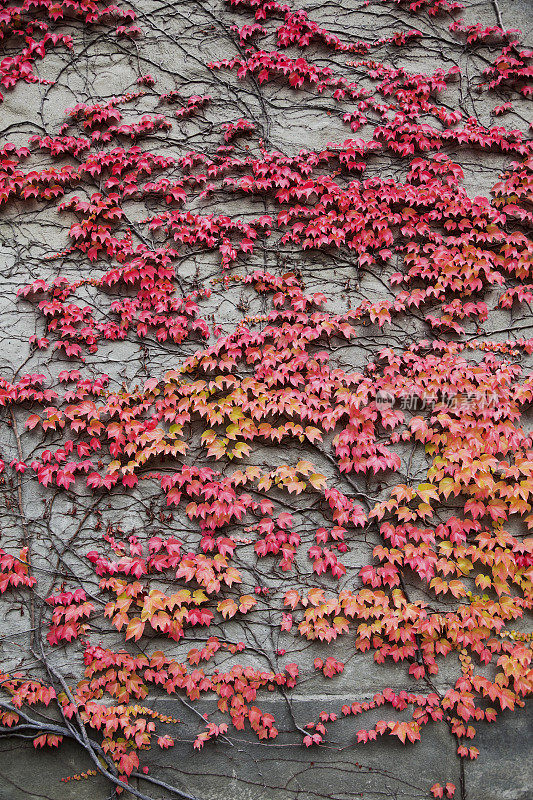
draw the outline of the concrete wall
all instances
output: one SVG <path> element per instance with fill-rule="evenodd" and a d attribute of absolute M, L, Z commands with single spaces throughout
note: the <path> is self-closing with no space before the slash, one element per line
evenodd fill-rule
<path fill-rule="evenodd" d="M 326 647 L 300 651 L 304 682 L 290 695 L 291 713 L 285 700 L 262 697 L 260 706 L 277 718 L 281 736 L 267 745 L 241 732 L 196 752 L 191 744 L 199 728 L 196 716 L 179 698 L 153 698 L 154 707 L 183 721 L 173 750 L 151 753 L 152 774 L 203 800 L 353 800 L 414 800 L 427 797 L 430 784 L 450 780 L 463 789 L 461 800 L 530 800 L 533 796 L 531 731 L 526 710 L 502 714 L 494 726 L 479 724 L 475 743 L 482 753 L 477 761 L 466 763 L 462 779 L 454 741 L 442 727 L 428 728 L 421 743 L 406 746 L 386 740 L 365 746 L 355 745 L 355 731 L 374 718 L 341 722 L 325 747 L 304 749 L 294 731 L 294 720 L 303 725 L 324 708 L 338 711 L 347 698 L 364 701 L 386 686 L 401 690 L 406 684 L 406 666 L 377 667 L 343 641 L 334 654 L 348 663 L 343 674 L 331 682 L 317 681 L 311 664 L 316 654 L 326 655 Z M 75 26 L 73 52 L 52 51 L 39 66 L 39 74 L 55 85 L 19 84 L 0 107 L 1 140 L 23 145 L 33 133 L 57 130 L 66 109 L 83 100 L 101 101 L 136 89 L 137 76 L 151 72 L 161 93 L 177 87 L 186 96 L 208 92 L 214 99 L 204 118 L 175 126 L 170 134 L 150 140 L 154 151 L 176 155 L 194 149 L 208 152 L 221 143 L 219 124 L 242 117 L 255 120 L 269 147 L 292 155 L 303 147 L 316 150 L 351 137 L 338 112 L 325 117 L 326 100 L 306 92 L 291 93 L 283 86 L 238 82 L 231 72 L 210 73 L 204 63 L 236 54 L 228 31 L 231 23 L 251 20 L 226 8 L 221 0 L 190 0 L 173 3 L 133 0 L 144 37 L 135 42 L 116 39 L 108 27 L 87 32 Z M 11 205 L 0 217 L 0 339 L 0 376 L 42 371 L 53 380 L 66 363 L 29 349 L 28 336 L 43 334 L 43 322 L 34 307 L 16 300 L 17 287 L 43 276 L 101 274 L 105 267 L 72 260 L 46 261 L 46 256 L 67 246 L 68 218 L 50 205 Z M 354 0 L 327 3 L 302 1 L 312 18 L 350 40 L 383 35 L 399 28 L 419 27 L 426 35 L 423 45 L 380 53 L 384 60 L 422 73 L 458 62 L 464 70 L 479 68 L 470 51 L 447 33 L 450 19 L 420 15 L 415 24 L 398 6 L 377 4 L 364 12 Z M 106 800 L 114 795 L 102 778 L 61 783 L 61 778 L 88 769 L 91 765 L 79 748 L 66 744 L 57 752 L 35 752 L 30 744 L 15 740 L 0 745 L 0 800 Z M 34 536 L 35 560 L 42 573 L 42 598 L 54 583 L 48 571 L 57 547 L 75 535 L 77 550 L 68 556 L 69 582 L 81 573 L 84 553 L 94 540 L 94 516 L 82 521 L 89 498 L 82 490 L 66 499 L 43 489 L 26 473 L 22 486 L 25 511 Z M 333 262 L 323 254 L 281 251 L 275 246 L 258 249 L 246 267 L 276 271 L 298 268 L 308 290 L 331 293 L 330 309 L 344 311 L 355 296 L 338 290 L 348 280 L 359 281 L 349 254 Z M 113 388 L 144 381 L 148 373 L 160 375 L 190 353 L 192 345 L 175 348 L 130 341 L 106 346 L 88 360 L 87 371 L 110 373 Z M 28 617 L 23 605 L 8 605 L 0 630 L 1 668 L 26 669 L 33 665 L 26 637 Z M 473 3 L 467 0 L 463 16 L 467 21 L 495 25 L 498 6 L 506 28 L 520 28 L 531 45 L 533 18 L 530 0 Z M 469 194 L 486 194 L 508 157 L 461 153 Z M 235 288 L 215 295 L 203 313 L 214 313 L 227 333 L 241 317 L 240 303 L 250 303 L 248 313 L 261 312 L 261 302 Z M 141 489 L 115 496 L 104 513 L 128 531 L 142 525 L 148 495 Z M 390 334 L 372 329 L 352 347 L 341 350 L 334 356 L 344 368 L 361 367 Z M 488 125 L 493 106 L 505 98 L 467 92 L 466 80 L 447 98 L 452 108 L 459 103 Z M 220 273 L 213 254 L 200 254 L 183 260 L 179 275 L 187 289 Z M 192 210 L 254 216 L 265 212 L 262 203 L 215 195 Z M 20 520 L 15 508 L 3 511 L 1 546 L 15 549 L 20 540 Z M 80 650 L 60 648 L 53 657 L 69 682 L 80 677 Z M 393 325 L 390 336 L 407 343 L 424 336 L 424 325 L 415 319 Z M 361 277 L 358 299 L 384 297 L 382 275 L 369 273 Z M 532 323 L 529 313 L 514 315 L 501 311 L 490 317 L 494 331 Z M 371 535 L 352 550 L 351 565 L 354 575 L 369 559 L 376 541 Z M 272 651 L 284 642 L 272 640 L 267 613 L 253 628 L 257 643 Z M 249 577 L 281 593 L 281 577 L 264 563 Z M 504 124 L 525 130 L 530 106 L 518 100 Z M 374 159 L 367 174 L 400 176 L 400 166 L 392 161 Z M 0 443 L 6 462 L 14 456 L 12 428 L 3 426 Z M 427 460 L 421 452 L 409 463 L 413 480 L 424 476 Z M 142 790 L 155 798 L 170 798 L 169 792 L 142 784 Z M 199 713 L 214 713 L 215 700 L 197 703 Z M 284 453 L 263 453 L 266 464 L 281 463 Z M 132 220 L 141 220 L 147 209 L 132 203 Z M 155 103 L 147 97 L 137 107 L 152 111 Z M 31 437 L 23 439 L 29 461 L 34 443 Z M 46 156 L 34 155 L 32 165 L 48 164 Z M 450 674 L 439 675 L 440 687 L 449 686 Z M 387 491 L 387 486 L 372 482 L 372 492 Z M 346 56 L 327 56 L 342 67 Z M 325 462 L 321 469 L 334 480 L 334 474 Z M 314 51 L 320 63 L 327 63 L 323 52 Z M 234 637 L 247 634 L 235 625 Z"/>

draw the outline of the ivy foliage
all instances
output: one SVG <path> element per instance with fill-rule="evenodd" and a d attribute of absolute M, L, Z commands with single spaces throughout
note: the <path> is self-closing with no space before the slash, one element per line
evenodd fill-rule
<path fill-rule="evenodd" d="M 519 104 L 533 92 L 531 56 L 515 30 L 464 22 L 461 4 L 438 0 L 394 4 L 411 23 L 436 18 L 450 47 L 469 48 L 485 63 L 475 84 L 496 117 L 513 113 L 519 128 L 483 123 L 464 100 L 452 107 L 447 99 L 467 78 L 455 63 L 424 74 L 397 65 L 398 54 L 423 45 L 429 34 L 407 27 L 365 40 L 324 28 L 309 12 L 271 0 L 228 0 L 218 9 L 235 54 L 205 63 L 205 94 L 191 94 L 145 72 L 117 98 L 77 102 L 57 127 L 0 148 L 0 203 L 4 220 L 20 209 L 43 209 L 64 224 L 64 248 L 43 258 L 43 273 L 19 287 L 19 308 L 38 313 L 30 358 L 45 371 L 21 374 L 21 367 L 0 378 L 0 403 L 12 434 L 0 461 L 5 499 L 19 526 L 0 552 L 0 592 L 8 609 L 21 602 L 29 609 L 27 645 L 39 669 L 1 667 L 0 733 L 54 748 L 71 739 L 88 753 L 93 768 L 64 780 L 105 776 L 117 791 L 145 798 L 151 786 L 185 798 L 189 792 L 158 777 L 156 748 L 229 746 L 251 731 L 260 742 L 278 739 L 281 727 L 266 701 L 271 693 L 288 705 L 313 679 L 324 693 L 324 707 L 286 732 L 303 761 L 308 748 L 334 747 L 346 730 L 352 747 L 390 736 L 410 746 L 440 725 L 449 732 L 461 769 L 417 790 L 435 798 L 465 796 L 464 763 L 477 758 L 476 728 L 522 706 L 531 689 L 531 636 L 524 621 L 532 606 L 533 446 L 528 419 L 533 393 L 527 323 L 500 329 L 501 315 L 528 313 L 533 296 L 533 152 Z M 52 84 L 35 70 L 50 48 L 76 48 L 67 24 L 114 28 L 132 49 L 145 24 L 131 9 L 92 2 L 38 0 L 0 9 L 0 35 L 7 54 L 0 64 L 0 84 L 16 92 L 22 82 Z M 272 143 L 267 103 L 302 94 L 327 122 L 332 115 L 345 130 L 344 141 L 285 153 Z M 44 549 L 24 503 L 39 493 L 69 501 L 81 521 L 70 539 L 54 535 Z M 215 113 L 216 93 L 239 82 L 256 95 L 259 112 L 221 122 Z M 486 197 L 468 192 L 464 169 L 472 156 L 505 164 Z M 105 367 L 124 343 L 144 365 L 142 380 L 119 382 Z M 193 734 L 154 700 L 178 696 L 188 709 L 198 701 Z M 345 678 L 356 659 L 366 659 L 377 681 L 372 697 Z M 117 519 L 117 504 L 127 498 L 137 510 L 135 531 Z M 192 130 L 213 134 L 216 146 L 199 146 Z M 63 677 L 57 652 L 66 653 L 73 680 Z M 236 319 L 217 311 L 224 302 L 233 303 Z M 316 281 L 307 264 L 321 264 L 323 279 Z M 192 279 L 183 265 L 198 265 Z"/>

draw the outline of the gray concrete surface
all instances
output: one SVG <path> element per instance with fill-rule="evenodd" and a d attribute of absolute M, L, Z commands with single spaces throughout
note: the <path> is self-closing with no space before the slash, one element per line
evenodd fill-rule
<path fill-rule="evenodd" d="M 223 8 L 222 0 L 180 1 L 170 4 L 148 0 L 134 0 L 145 36 L 138 43 L 118 42 L 107 29 L 75 35 L 74 55 L 53 51 L 39 66 L 40 74 L 58 82 L 53 86 L 19 84 L 0 107 L 1 140 L 23 144 L 35 132 L 58 129 L 65 108 L 83 99 L 104 99 L 135 89 L 138 75 L 152 72 L 163 92 L 178 86 L 185 96 L 208 91 L 215 96 L 206 124 L 188 123 L 174 129 L 170 139 L 155 138 L 152 148 L 178 155 L 189 149 L 208 150 L 219 143 L 218 126 L 229 119 L 256 116 L 268 133 L 270 147 L 293 155 L 302 147 L 320 150 L 327 142 L 348 139 L 351 133 L 337 115 L 326 117 L 316 109 L 327 107 L 326 101 L 303 92 L 295 96 L 273 84 L 262 91 L 268 108 L 266 118 L 255 86 L 237 81 L 230 72 L 208 73 L 204 62 L 235 54 L 223 29 L 233 21 L 250 22 L 249 18 Z M 221 741 L 207 744 L 202 752 L 192 750 L 199 720 L 178 699 L 152 698 L 155 707 L 183 719 L 172 750 L 150 753 L 151 773 L 204 800 L 422 800 L 434 781 L 462 783 L 454 741 L 440 725 L 429 728 L 419 744 L 404 746 L 390 739 L 363 746 L 355 744 L 355 732 L 373 719 L 350 718 L 335 724 L 324 748 L 303 749 L 283 700 L 271 701 L 265 693 L 259 705 L 279 719 L 280 737 L 267 745 L 241 732 L 231 736 L 232 746 Z M 41 371 L 53 379 L 66 364 L 28 348 L 28 336 L 43 333 L 43 324 L 34 307 L 16 300 L 17 287 L 40 276 L 64 274 L 71 278 L 79 274 L 80 264 L 66 258 L 59 263 L 45 261 L 45 256 L 66 246 L 69 221 L 50 207 L 14 208 L 0 217 L 0 274 L 3 289 L 0 298 L 0 375 Z M 533 800 L 531 717 L 526 710 L 502 715 L 494 725 L 479 725 L 475 745 L 481 750 L 479 760 L 465 764 L 462 800 Z M 114 797 L 104 779 L 60 781 L 92 766 L 80 749 L 67 743 L 57 752 L 36 752 L 31 745 L 15 740 L 0 745 L 0 800 L 107 800 Z M 404 688 L 406 667 L 375 667 L 365 656 L 350 656 L 349 642 L 341 642 L 334 653 L 348 662 L 343 674 L 329 683 L 313 680 L 312 653 L 302 651 L 304 685 L 291 699 L 294 718 L 300 725 L 316 718 L 317 709 L 339 710 L 346 699 L 366 699 L 382 687 Z M 113 388 L 145 379 L 144 362 L 153 374 L 161 374 L 190 352 L 189 344 L 178 350 L 130 341 L 101 347 L 97 356 L 89 357 L 86 369 L 110 374 Z M 35 536 L 36 558 L 44 571 L 53 547 L 72 535 L 83 513 L 73 518 L 71 499 L 53 498 L 26 475 L 23 481 L 24 502 Z M 376 6 L 373 30 L 355 0 L 341 0 L 337 3 L 301 2 L 313 18 L 354 39 L 414 25 L 396 6 Z M 351 255 L 335 265 L 335 275 L 325 255 L 307 252 L 281 253 L 272 248 L 257 252 L 247 265 L 273 270 L 299 268 L 310 291 L 327 290 L 342 278 L 355 277 Z M 463 66 L 470 63 L 468 49 L 453 43 L 447 32 L 448 21 L 420 15 L 415 24 L 427 34 L 427 45 L 387 55 L 421 73 L 457 60 Z M 0 624 L 0 665 L 12 668 L 32 666 L 27 651 L 27 617 L 11 607 Z M 359 368 L 390 335 L 421 339 L 424 325 L 416 321 L 391 326 L 389 334 L 372 329 L 362 343 L 334 355 L 341 367 Z M 479 153 L 462 153 L 466 187 L 471 195 L 489 192 L 496 172 L 510 162 L 505 156 L 480 160 Z M 532 45 L 533 10 L 529 0 L 502 0 L 499 5 L 505 26 L 524 30 L 524 40 Z M 137 525 L 146 495 L 139 489 L 115 498 L 110 513 L 129 531 Z M 205 313 L 217 313 L 226 332 L 240 319 L 241 290 L 232 288 L 221 298 L 215 295 Z M 450 105 L 460 101 L 486 123 L 498 97 L 469 95 L 464 85 L 450 93 Z M 207 279 L 217 274 L 216 259 L 209 253 L 184 260 L 179 275 L 191 287 L 198 272 Z M 251 203 L 215 196 L 206 209 L 215 213 L 263 214 L 260 201 Z M 495 3 L 466 1 L 465 20 L 495 25 Z M 80 654 L 59 649 L 53 657 L 69 680 L 80 678 Z M 21 534 L 15 512 L 5 511 L 2 520 L 2 546 L 15 547 Z M 517 315 L 498 310 L 490 319 L 494 330 L 531 324 L 530 314 Z M 382 298 L 385 291 L 382 276 L 363 274 L 358 297 Z M 507 126 L 527 129 L 524 122 L 532 106 L 518 101 L 514 112 L 502 120 Z M 352 554 L 353 571 L 366 562 L 376 541 L 370 534 Z M 399 166 L 375 159 L 367 174 L 400 174 Z M 87 550 L 94 531 L 87 525 L 76 539 L 81 553 Z M 424 475 L 426 462 L 423 452 L 411 462 L 413 478 Z M 2 452 L 14 450 L 11 430 L 0 430 Z M 193 28 L 213 25 L 200 44 L 192 43 Z M 72 575 L 82 574 L 83 557 L 73 554 L 69 563 Z M 143 783 L 142 790 L 161 800 L 172 795 Z M 348 298 L 336 295 L 328 307 L 345 311 Z M 259 620 L 258 639 L 267 642 L 269 634 Z M 215 701 L 205 702 L 197 710 L 213 713 Z M 261 301 L 251 299 L 251 314 L 262 311 Z M 146 209 L 132 206 L 133 219 L 141 219 Z M 279 582 L 267 566 L 262 578 Z M 438 679 L 445 687 L 450 677 L 444 669 Z M 276 464 L 279 452 L 261 455 Z M 89 500 L 79 491 L 78 507 Z M 29 458 L 33 442 L 25 439 Z"/>

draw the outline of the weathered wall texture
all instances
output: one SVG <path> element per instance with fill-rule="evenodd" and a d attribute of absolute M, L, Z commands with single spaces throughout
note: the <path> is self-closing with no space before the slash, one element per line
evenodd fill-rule
<path fill-rule="evenodd" d="M 393 800 L 426 798 L 433 783 L 453 781 L 462 800 L 529 800 L 533 798 L 532 743 L 527 710 L 504 711 L 493 725 L 479 723 L 475 741 L 480 758 L 460 762 L 456 742 L 443 724 L 429 724 L 419 742 L 404 745 L 391 737 L 356 745 L 356 731 L 389 716 L 381 709 L 370 710 L 364 720 L 342 720 L 320 747 L 304 748 L 296 728 L 316 719 L 322 709 L 338 713 L 343 703 L 365 702 L 384 689 L 419 691 L 418 684 L 408 678 L 406 663 L 376 665 L 369 653 L 354 652 L 351 632 L 328 647 L 279 631 L 283 594 L 293 579 L 277 567 L 279 557 L 259 560 L 243 550 L 244 594 L 258 586 L 270 588 L 255 615 L 216 629 L 227 640 L 247 642 L 248 653 L 218 659 L 221 672 L 240 662 L 275 671 L 297 660 L 301 681 L 284 697 L 263 691 L 256 702 L 274 715 L 280 734 L 274 741 L 260 741 L 251 731 L 232 731 L 196 752 L 192 742 L 203 726 L 197 712 L 216 718 L 216 698 L 203 698 L 193 705 L 183 697 L 150 696 L 144 703 L 181 721 L 174 728 L 175 746 L 167 751 L 152 747 L 150 773 L 201 800 Z M 164 114 L 174 124 L 170 131 L 159 130 L 147 140 L 151 152 L 177 158 L 192 150 L 211 155 L 223 142 L 220 125 L 243 118 L 256 124 L 254 136 L 235 139 L 236 156 L 257 152 L 260 136 L 267 150 L 294 156 L 303 148 L 317 152 L 351 137 L 368 138 L 366 126 L 354 134 L 341 118 L 351 106 L 305 88 L 295 91 L 282 82 L 239 81 L 232 70 L 209 71 L 205 63 L 231 57 L 244 50 L 230 26 L 254 21 L 218 0 L 133 1 L 142 38 L 116 38 L 113 27 L 72 25 L 74 49 L 54 48 L 35 70 L 52 85 L 18 83 L 0 106 L 0 144 L 26 145 L 33 134 L 57 133 L 68 108 L 138 91 L 137 78 L 149 72 L 157 83 L 134 103 L 121 107 L 125 123 L 138 121 L 139 113 Z M 48 259 L 71 245 L 67 232 L 76 215 L 58 211 L 56 199 L 10 203 L 0 215 L 0 375 L 11 381 L 27 373 L 43 373 L 53 386 L 61 369 L 78 369 L 79 362 L 29 344 L 30 336 L 45 336 L 44 320 L 35 303 L 16 298 L 18 288 L 40 278 L 99 278 L 110 268 L 105 257 L 92 263 L 75 253 Z M 85 553 L 95 548 L 96 528 L 112 524 L 126 534 L 164 533 L 178 536 L 192 548 L 198 531 L 181 509 L 166 520 L 166 503 L 146 483 L 102 497 L 76 483 L 66 491 L 38 485 L 30 468 L 20 476 L 21 500 L 33 547 L 33 566 L 39 575 L 41 600 L 62 585 L 72 588 L 87 571 Z M 421 74 L 458 64 L 464 76 L 438 96 L 451 112 L 458 108 L 488 126 L 495 123 L 493 107 L 508 100 L 506 91 L 475 92 L 476 78 L 498 47 L 479 54 L 448 31 L 453 15 L 410 14 L 404 5 L 376 3 L 364 9 L 356 0 L 300 1 L 309 16 L 347 41 L 367 41 L 413 27 L 423 31 L 424 39 L 402 48 L 386 46 L 368 57 Z M 325 292 L 330 312 L 342 313 L 366 299 L 372 302 L 395 297 L 387 280 L 398 265 L 379 263 L 360 269 L 351 250 L 323 252 L 283 245 L 272 235 L 230 268 L 229 275 L 261 269 L 278 275 L 295 270 L 308 292 Z M 74 743 L 38 752 L 27 741 L 5 739 L 0 754 L 0 800 L 105 800 L 115 796 L 104 778 L 60 782 L 94 766 Z M 144 384 L 148 377 L 160 377 L 202 346 L 199 336 L 178 344 L 130 335 L 123 341 L 101 342 L 97 352 L 85 354 L 84 375 L 108 373 L 112 391 Z M 269 312 L 268 301 L 237 283 L 223 289 L 210 281 L 221 276 L 220 252 L 199 248 L 179 256 L 180 292 L 211 285 L 214 294 L 202 301 L 200 315 L 228 335 L 243 317 Z M 248 461 L 268 469 L 310 457 L 329 481 L 347 494 L 384 499 L 394 483 L 424 481 L 429 463 L 423 449 L 400 443 L 401 472 L 345 481 L 331 461 L 298 442 L 256 451 Z M 384 328 L 375 325 L 363 328 L 355 341 L 332 348 L 331 363 L 349 371 L 362 369 L 380 347 L 403 348 L 428 336 L 424 312 L 415 309 Z M 3 599 L 0 644 L 1 670 L 27 670 L 37 665 L 29 650 L 27 597 L 23 594 L 15 601 Z M 220 184 L 203 198 L 195 187 L 187 206 L 190 211 L 249 220 L 280 211 L 268 198 L 222 191 Z M 497 10 L 505 28 L 520 28 L 524 44 L 533 39 L 533 9 L 530 0 L 467 1 L 460 15 L 468 24 L 497 25 Z M 486 195 L 513 158 L 504 152 L 454 151 L 453 144 L 444 151 L 462 165 L 468 195 Z M 493 311 L 483 335 L 503 341 L 510 336 L 530 336 L 533 323 L 528 304 Z M 351 536 L 342 586 L 357 586 L 359 569 L 370 562 L 379 538 L 372 526 Z M 138 200 L 133 196 L 124 221 L 147 246 L 161 241 L 141 221 L 167 208 L 162 197 Z M 22 540 L 16 478 L 3 487 L 13 502 L 3 509 L 1 547 L 15 553 Z M 185 122 L 175 119 L 175 107 L 157 102 L 157 95 L 176 89 L 185 97 L 209 94 L 213 98 L 205 111 Z M 48 658 L 71 686 L 82 677 L 82 649 L 75 644 L 53 649 Z M 286 505 L 303 537 L 322 522 L 321 511 L 304 495 L 287 495 Z M 364 58 L 312 46 L 305 56 L 354 80 L 357 71 L 345 62 Z M 369 158 L 365 176 L 405 180 L 405 164 L 390 153 Z M 84 285 L 74 299 L 105 319 L 114 296 Z M 527 132 L 532 102 L 511 91 L 514 107 L 501 124 Z M 314 658 L 332 654 L 345 664 L 343 673 L 328 681 L 312 667 Z M 336 587 L 328 577 L 317 578 L 305 556 L 296 563 L 300 585 Z M 0 434 L 0 454 L 6 464 L 18 456 L 8 414 Z M 433 684 L 444 693 L 456 679 L 457 663 L 443 665 Z M 28 465 L 39 451 L 40 438 L 25 432 L 21 440 Z M 210 629 L 174 645 L 176 659 L 216 630 Z M 206 464 L 196 432 L 190 433 L 189 464 Z M 154 798 L 172 798 L 170 791 L 133 780 L 132 785 Z M 52 164 L 50 154 L 34 150 L 26 169 L 41 169 Z M 152 652 L 162 646 L 156 635 L 153 641 L 128 644 L 131 653 Z M 407 581 L 412 597 L 428 597 L 413 575 Z M 86 578 L 94 597 L 106 603 L 94 575 Z M 107 647 L 121 646 L 109 631 L 100 640 Z M 68 191 L 65 199 L 89 193 L 84 186 Z M 48 436 L 47 446 L 60 446 L 60 432 Z M 102 191 L 102 178 L 94 178 L 92 191 Z M 286 53 L 296 59 L 300 51 L 293 46 Z M 476 338 L 475 325 L 465 335 Z M 59 563 L 59 580 L 52 574 Z"/>

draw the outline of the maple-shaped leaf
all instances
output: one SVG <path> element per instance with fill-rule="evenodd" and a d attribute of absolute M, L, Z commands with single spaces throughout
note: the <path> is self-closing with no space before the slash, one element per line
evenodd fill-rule
<path fill-rule="evenodd" d="M 300 596 L 297 590 L 291 589 L 286 592 L 284 596 L 284 605 L 289 605 L 293 611 L 300 600 Z"/>
<path fill-rule="evenodd" d="M 133 617 L 130 621 L 127 627 L 125 637 L 126 640 L 133 638 L 136 642 L 140 639 L 143 633 L 145 627 L 145 623 L 141 621 L 140 617 Z"/>
<path fill-rule="evenodd" d="M 133 771 L 135 769 L 139 767 L 139 759 L 137 753 L 134 751 L 130 751 L 121 756 L 120 761 L 120 767 L 125 774 L 129 776 Z"/>
<path fill-rule="evenodd" d="M 239 603 L 238 610 L 242 613 L 246 613 L 257 604 L 257 599 L 251 595 L 243 595 L 239 597 Z"/>
<path fill-rule="evenodd" d="M 319 588 L 311 588 L 307 594 L 307 598 L 310 603 L 314 606 L 318 606 L 320 603 L 324 602 L 324 590 Z"/>
<path fill-rule="evenodd" d="M 230 598 L 228 598 L 217 603 L 217 609 L 223 616 L 225 620 L 232 617 L 236 614 L 239 609 L 237 603 Z"/>
<path fill-rule="evenodd" d="M 158 736 L 157 742 L 160 747 L 164 749 L 174 746 L 174 740 L 167 734 L 164 735 L 159 737 Z"/>
<path fill-rule="evenodd" d="M 242 579 L 241 575 L 238 570 L 232 567 L 228 567 L 223 575 L 223 579 L 226 584 L 230 586 L 234 583 L 242 583 Z"/>
<path fill-rule="evenodd" d="M 437 487 L 432 484 L 428 483 L 422 483 L 417 488 L 417 493 L 424 503 L 429 503 L 430 499 L 438 500 L 438 491 Z"/>
<path fill-rule="evenodd" d="M 319 473 L 314 473 L 309 475 L 308 479 L 311 484 L 315 489 L 322 490 L 327 483 L 325 476 Z"/>

